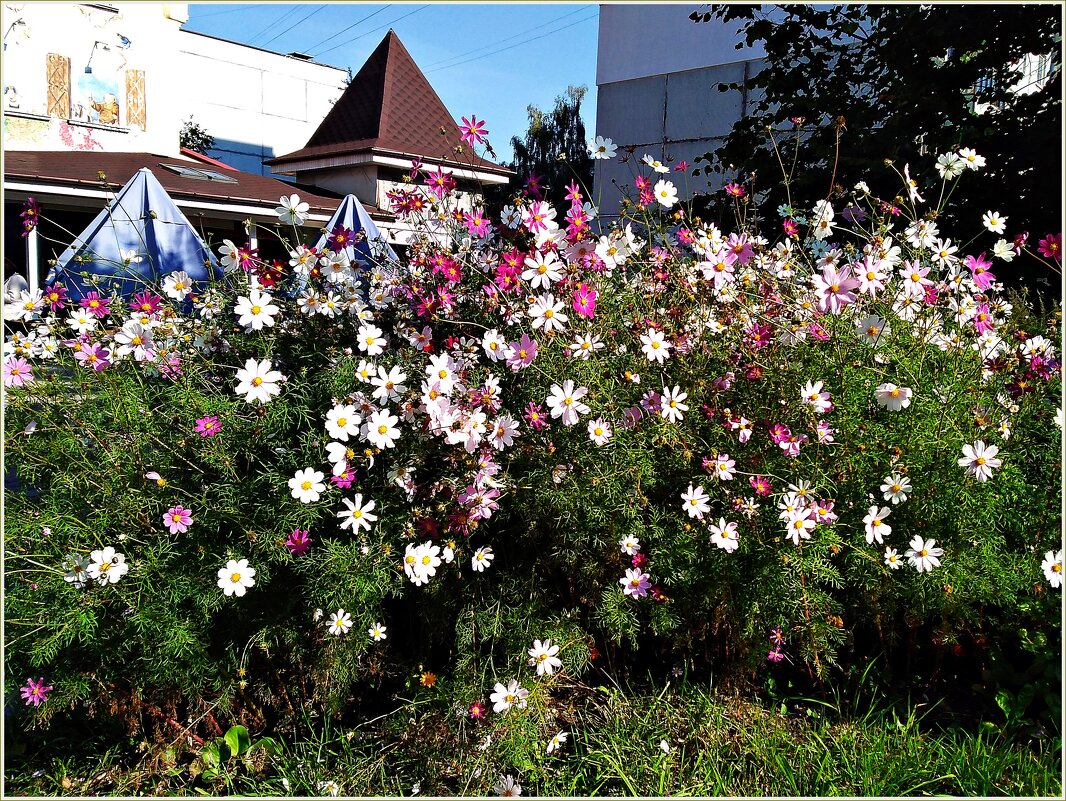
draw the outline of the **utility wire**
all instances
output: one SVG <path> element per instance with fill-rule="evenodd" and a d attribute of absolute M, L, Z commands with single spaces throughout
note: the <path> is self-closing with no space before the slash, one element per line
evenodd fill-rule
<path fill-rule="evenodd" d="M 294 6 L 253 35 L 247 40 L 247 44 L 251 45 L 257 39 L 265 34 L 270 30 L 287 18 L 290 17 L 299 11 L 299 6 Z"/>
<path fill-rule="evenodd" d="M 452 56 L 427 65 L 422 70 L 428 70 L 443 66 L 448 62 L 455 61 L 505 43 L 526 36 L 525 32 L 516 35 L 464 53 Z M 551 25 L 575 14 L 588 9 L 588 6 L 582 6 L 571 12 L 544 23 L 544 27 Z"/>
<path fill-rule="evenodd" d="M 198 19 L 232 13 L 249 8 L 247 4 L 242 4 L 236 7 L 224 10 L 211 12 L 202 14 L 198 13 L 194 17 Z M 202 5 L 197 3 L 190 5 L 190 9 L 198 9 Z"/>
<path fill-rule="evenodd" d="M 291 31 L 313 16 L 325 10 L 326 6 L 319 6 L 292 25 L 285 29 L 260 46 L 264 48 L 271 43 L 282 36 Z"/>
<path fill-rule="evenodd" d="M 380 13 L 392 7 L 390 3 L 366 16 L 345 28 L 335 34 L 332 34 L 332 37 L 340 36 L 363 22 Z M 311 55 L 316 55 L 312 50 Z"/>
<path fill-rule="evenodd" d="M 323 55 L 353 42 L 368 35 L 384 28 L 390 27 L 395 23 L 429 7 L 429 5 L 424 5 L 406 14 L 383 25 L 359 35 L 326 50 L 322 51 L 315 56 L 317 58 Z"/>
<path fill-rule="evenodd" d="M 516 45 L 511 45 L 472 58 L 442 67 L 430 70 L 428 69 L 424 72 L 435 72 L 445 70 L 500 53 L 509 50 L 514 49 Z M 523 44 L 539 40 L 553 34 L 598 17 L 598 8 L 596 12 L 590 16 L 532 38 L 526 39 Z"/>

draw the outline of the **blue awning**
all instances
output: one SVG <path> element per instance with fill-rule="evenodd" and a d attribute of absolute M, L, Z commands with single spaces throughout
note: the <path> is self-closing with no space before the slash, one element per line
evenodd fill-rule
<path fill-rule="evenodd" d="M 361 231 L 365 233 L 365 237 L 356 237 L 360 241 L 354 246 L 345 247 L 345 253 L 352 262 L 358 262 L 364 269 L 374 264 L 387 260 L 397 261 L 397 256 L 369 215 L 363 205 L 354 195 L 348 194 L 341 202 L 338 208 L 324 228 L 331 233 L 340 224 L 357 234 Z M 325 247 L 328 237 L 324 233 L 316 243 L 316 248 L 321 249 Z"/>
<path fill-rule="evenodd" d="M 109 295 L 114 288 L 125 298 L 151 286 L 158 287 L 167 274 L 184 270 L 200 289 L 206 281 L 222 279 L 222 270 L 216 258 L 149 169 L 143 167 L 120 189 L 115 198 L 62 254 L 46 279 L 49 284 L 56 282 L 66 286 L 70 299 L 80 300 L 86 292 L 98 291 Z"/>

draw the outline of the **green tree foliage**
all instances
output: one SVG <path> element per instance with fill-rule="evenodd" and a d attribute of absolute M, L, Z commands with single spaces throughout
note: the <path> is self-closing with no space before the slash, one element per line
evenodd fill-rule
<path fill-rule="evenodd" d="M 785 5 L 766 11 L 757 6 L 723 5 L 690 15 L 696 22 L 739 23 L 745 45 L 765 48 L 767 64 L 747 84 L 750 115 L 737 122 L 722 148 L 705 156 L 713 168 L 729 173 L 730 164 L 747 175 L 756 174 L 756 190 L 777 183 L 783 169 L 765 128 L 794 132 L 799 117 L 804 140 L 792 177 L 792 196 L 826 196 L 832 187 L 826 176 L 832 172 L 836 184 L 848 188 L 887 159 L 914 167 L 921 152 L 934 156 L 965 146 L 988 159 L 988 174 L 952 206 L 958 219 L 979 220 L 982 213 L 1011 201 L 1011 229 L 1040 235 L 1061 228 L 1060 183 L 1062 172 L 1061 129 L 1061 18 L 1056 5 L 881 5 L 847 5 L 830 7 Z M 1017 60 L 1026 53 L 1051 63 L 1052 77 L 1039 91 L 1023 94 L 1010 91 L 1023 78 Z M 781 154 L 786 172 L 793 158 L 791 149 Z M 976 115 L 975 104 L 990 104 L 994 110 Z M 721 91 L 740 88 L 737 84 L 718 84 Z M 780 187 L 773 201 L 787 202 Z M 875 193 L 889 188 L 873 186 Z"/>
<path fill-rule="evenodd" d="M 529 125 L 524 141 L 512 136 L 511 144 L 516 156 L 512 166 L 518 173 L 515 184 L 526 187 L 531 177 L 537 177 L 544 198 L 558 208 L 566 209 L 570 204 L 565 200 L 566 184 L 574 180 L 586 188 L 592 188 L 592 160 L 588 153 L 585 127 L 581 117 L 581 103 L 587 91 L 586 87 L 569 86 L 565 95 L 557 96 L 554 109 L 546 113 L 533 104 L 528 107 Z"/>
<path fill-rule="evenodd" d="M 179 135 L 179 142 L 181 147 L 206 155 L 215 145 L 215 139 L 203 127 L 193 121 L 192 115 L 184 122 Z"/>

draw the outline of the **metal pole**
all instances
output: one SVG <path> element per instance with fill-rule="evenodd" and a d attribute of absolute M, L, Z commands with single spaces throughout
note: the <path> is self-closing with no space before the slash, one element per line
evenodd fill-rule
<path fill-rule="evenodd" d="M 27 282 L 31 296 L 40 288 L 38 248 L 38 231 L 36 225 L 29 233 L 27 237 L 26 246 Z"/>

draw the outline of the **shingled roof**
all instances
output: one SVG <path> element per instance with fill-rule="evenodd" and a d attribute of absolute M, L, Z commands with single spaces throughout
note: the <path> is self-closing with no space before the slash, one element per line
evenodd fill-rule
<path fill-rule="evenodd" d="M 463 154 L 455 154 L 453 149 L 460 143 L 460 130 L 447 109 L 394 31 L 390 30 L 362 67 L 303 148 L 267 161 L 273 167 L 283 168 L 301 161 L 326 159 L 367 151 L 376 151 L 393 155 L 423 158 L 428 161 L 457 165 L 500 174 L 512 174 L 511 170 L 476 156 L 465 145 Z"/>

